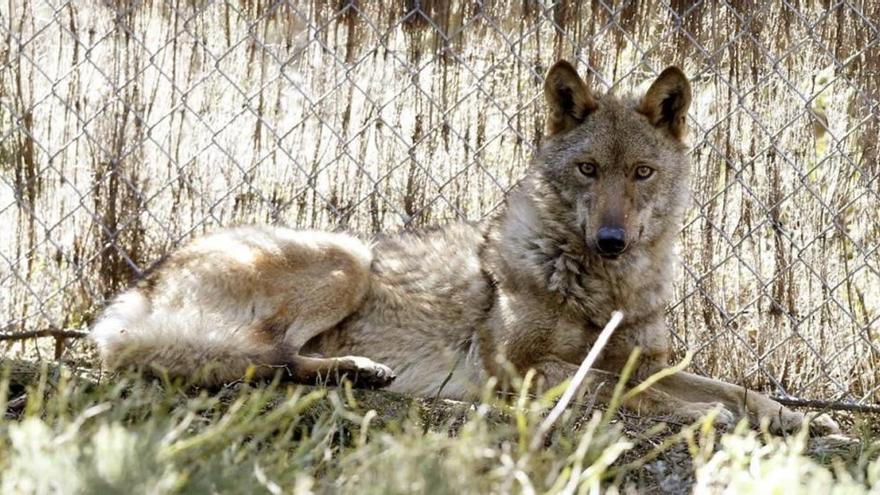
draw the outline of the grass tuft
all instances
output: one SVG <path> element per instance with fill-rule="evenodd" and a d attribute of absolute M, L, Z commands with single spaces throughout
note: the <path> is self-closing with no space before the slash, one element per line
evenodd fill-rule
<path fill-rule="evenodd" d="M 880 468 L 872 441 L 865 439 L 859 449 L 820 456 L 803 434 L 776 439 L 741 426 L 730 433 L 716 432 L 710 419 L 680 429 L 655 421 L 635 420 L 622 413 L 596 410 L 579 403 L 567 409 L 537 449 L 529 448 L 560 392 L 533 399 L 523 394 L 510 401 L 492 400 L 476 404 L 416 399 L 386 392 L 244 383 L 209 392 L 127 375 L 103 377 L 99 383 L 44 366 L 31 384 L 23 387 L 6 377 L 0 385 L 0 403 L 6 412 L 0 424 L 0 489 L 4 493 L 382 493 L 618 493 L 652 491 L 681 494 L 693 488 L 699 493 L 830 493 L 834 492 L 861 493 L 880 488 Z M 26 394 L 28 402 L 17 410 L 10 405 Z"/>

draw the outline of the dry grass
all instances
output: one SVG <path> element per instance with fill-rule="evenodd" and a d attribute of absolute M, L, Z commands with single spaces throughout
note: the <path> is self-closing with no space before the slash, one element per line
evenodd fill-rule
<path fill-rule="evenodd" d="M 129 2 L 26 2 L 4 4 L 0 17 L 0 247 L 0 307 L 7 331 L 82 327 L 106 297 L 179 242 L 215 226 L 255 221 L 371 233 L 488 215 L 522 174 L 543 130 L 541 75 L 557 57 L 577 58 L 598 90 L 628 91 L 671 63 L 681 64 L 694 81 L 693 142 L 695 206 L 681 236 L 685 262 L 668 318 L 677 349 L 695 348 L 697 370 L 756 388 L 818 398 L 850 397 L 878 402 L 880 289 L 877 135 L 880 56 L 877 29 L 863 20 L 880 18 L 876 1 L 826 10 L 822 4 L 800 1 L 797 13 L 776 2 L 754 5 L 671 2 L 678 15 L 662 4 L 644 3 L 609 12 L 601 2 L 564 4 L 548 9 L 531 2 L 488 2 L 481 7 L 425 1 L 421 12 L 406 11 L 411 2 L 297 2 L 147 2 L 129 11 Z M 30 341 L 10 349 L 26 355 L 38 348 Z"/>
<path fill-rule="evenodd" d="M 378 494 L 401 493 L 461 494 L 516 493 L 743 493 L 875 493 L 880 486 L 880 462 L 876 458 L 877 446 L 866 438 L 858 449 L 842 445 L 831 450 L 800 435 L 777 439 L 740 427 L 729 433 L 716 432 L 709 421 L 681 427 L 582 406 L 565 410 L 548 433 L 539 426 L 560 390 L 533 400 L 523 395 L 506 402 L 489 393 L 478 406 L 450 401 L 418 400 L 390 393 L 241 383 L 210 391 L 198 391 L 178 383 L 161 383 L 130 375 L 109 375 L 52 366 L 39 370 L 0 360 L 0 488 L 0 492 L 21 494 L 166 493 L 335 493 Z"/>

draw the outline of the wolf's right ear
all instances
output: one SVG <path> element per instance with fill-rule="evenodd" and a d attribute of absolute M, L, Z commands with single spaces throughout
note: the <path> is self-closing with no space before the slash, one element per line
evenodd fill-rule
<path fill-rule="evenodd" d="M 581 123 L 591 112 L 597 108 L 597 104 L 584 81 L 569 62 L 560 59 L 549 71 L 546 77 L 544 88 L 545 96 L 549 109 L 547 123 L 549 135 L 555 135 L 569 130 Z"/>

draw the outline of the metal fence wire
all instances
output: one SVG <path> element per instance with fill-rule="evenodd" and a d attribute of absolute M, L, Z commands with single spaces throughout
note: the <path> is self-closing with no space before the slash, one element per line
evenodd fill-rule
<path fill-rule="evenodd" d="M 488 216 L 523 174 L 544 130 L 543 75 L 557 57 L 573 60 L 597 93 L 640 91 L 668 64 L 679 64 L 691 78 L 695 97 L 691 112 L 694 202 L 680 237 L 683 262 L 667 317 L 676 351 L 693 350 L 697 371 L 783 396 L 867 404 L 880 403 L 880 201 L 878 134 L 880 127 L 880 3 L 868 0 L 570 2 L 518 1 L 126 0 L 11 0 L 0 7 L 0 346 L 7 354 L 44 356 L 53 339 L 16 339 L 24 335 L 70 336 L 85 329 L 103 302 L 162 255 L 198 233 L 238 222 L 268 222 L 369 234 Z M 56 338 L 56 354 L 70 359 L 89 349 Z"/>

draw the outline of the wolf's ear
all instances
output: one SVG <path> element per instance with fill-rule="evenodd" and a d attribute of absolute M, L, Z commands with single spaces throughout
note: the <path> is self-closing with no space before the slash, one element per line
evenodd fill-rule
<path fill-rule="evenodd" d="M 661 73 L 647 91 L 638 109 L 640 113 L 644 114 L 654 126 L 665 128 L 676 139 L 682 140 L 687 132 L 686 115 L 692 99 L 690 84 L 682 71 L 674 66 L 670 66 Z"/>
<path fill-rule="evenodd" d="M 580 77 L 573 66 L 566 61 L 560 59 L 549 71 L 546 77 L 544 88 L 545 96 L 548 106 L 548 133 L 553 135 L 567 131 L 581 123 L 597 106 L 596 100 L 592 96 L 584 81 Z"/>

